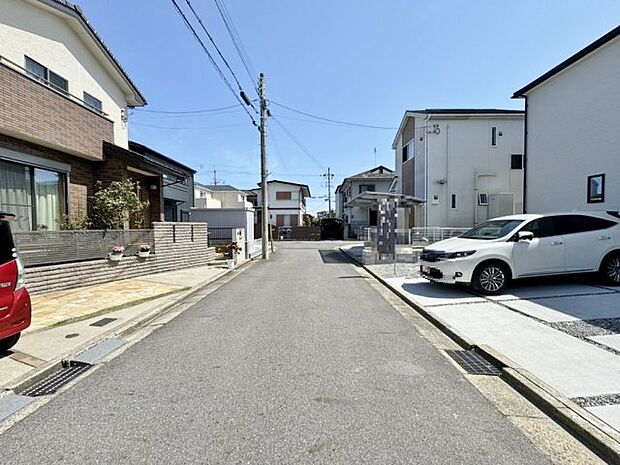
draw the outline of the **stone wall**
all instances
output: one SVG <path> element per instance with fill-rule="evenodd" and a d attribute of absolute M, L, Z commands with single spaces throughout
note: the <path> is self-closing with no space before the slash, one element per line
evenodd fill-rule
<path fill-rule="evenodd" d="M 154 223 L 154 252 L 147 258 L 125 257 L 119 262 L 114 262 L 104 259 L 73 263 L 26 268 L 26 285 L 31 294 L 38 294 L 142 276 L 151 274 L 179 269 L 206 265 L 216 258 L 215 248 L 208 248 L 208 229 L 206 223 Z"/>

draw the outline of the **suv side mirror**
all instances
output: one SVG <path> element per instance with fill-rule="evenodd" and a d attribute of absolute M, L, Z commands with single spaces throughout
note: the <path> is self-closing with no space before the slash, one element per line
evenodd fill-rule
<path fill-rule="evenodd" d="M 521 241 L 531 241 L 533 238 L 534 240 L 534 233 L 529 231 L 521 231 L 519 232 L 518 233 L 518 240 Z"/>

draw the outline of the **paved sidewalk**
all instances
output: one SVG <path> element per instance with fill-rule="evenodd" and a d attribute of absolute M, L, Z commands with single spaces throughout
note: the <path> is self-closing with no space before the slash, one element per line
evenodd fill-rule
<path fill-rule="evenodd" d="M 33 321 L 31 327 L 25 331 L 17 345 L 7 354 L 0 356 L 0 389 L 6 388 L 18 379 L 33 372 L 47 363 L 56 360 L 118 328 L 172 302 L 198 287 L 202 286 L 227 273 L 227 268 L 216 266 L 203 266 L 144 276 L 137 278 L 64 291 L 60 291 L 33 297 Z"/>
<path fill-rule="evenodd" d="M 517 281 L 504 295 L 488 298 L 475 295 L 466 288 L 433 284 L 411 272 L 414 277 L 394 277 L 388 273 L 384 275 L 376 266 L 370 268 L 395 289 L 477 345 L 487 345 L 502 354 L 593 414 L 620 433 L 620 288 L 600 286 L 592 279 L 578 277 L 546 280 Z"/>

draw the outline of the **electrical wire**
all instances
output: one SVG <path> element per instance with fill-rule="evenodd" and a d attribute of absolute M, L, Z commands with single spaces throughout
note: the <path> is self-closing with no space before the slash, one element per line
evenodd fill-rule
<path fill-rule="evenodd" d="M 130 124 L 145 127 L 162 129 L 179 130 L 189 130 L 218 129 L 240 127 L 247 127 L 247 124 L 239 124 L 216 126 L 189 127 L 176 127 L 156 125 L 148 124 L 134 121 Z"/>
<path fill-rule="evenodd" d="M 182 18 L 185 24 L 192 33 L 194 37 L 198 42 L 223 81 L 247 114 L 250 118 L 254 126 L 258 126 L 252 115 L 246 107 L 241 98 L 234 89 L 209 51 L 205 44 L 189 21 L 187 17 L 181 9 L 176 1 L 177 0 L 171 0 L 178 13 Z"/>
<path fill-rule="evenodd" d="M 343 125 L 351 126 L 374 129 L 391 130 L 395 130 L 399 128 L 395 127 L 379 126 L 359 123 L 355 123 L 339 120 L 324 117 L 311 114 L 271 100 L 269 102 L 275 105 L 293 112 L 307 116 L 311 118 L 319 120 L 333 123 Z"/>
<path fill-rule="evenodd" d="M 225 110 L 236 109 L 238 110 L 239 105 L 232 105 L 223 107 L 207 109 L 197 110 L 178 111 L 156 110 L 145 109 L 139 108 L 134 108 L 140 113 L 154 113 L 159 114 L 182 115 L 186 115 L 197 114 L 221 112 Z"/>
<path fill-rule="evenodd" d="M 272 119 L 287 135 L 301 150 L 301 151 L 313 161 L 323 171 L 325 168 L 321 162 L 296 138 L 272 113 Z"/>
<path fill-rule="evenodd" d="M 235 48 L 247 73 L 257 92 L 255 81 L 257 74 L 249 57 L 228 10 L 227 9 L 226 4 L 217 0 L 213 0 L 218 10 Z"/>

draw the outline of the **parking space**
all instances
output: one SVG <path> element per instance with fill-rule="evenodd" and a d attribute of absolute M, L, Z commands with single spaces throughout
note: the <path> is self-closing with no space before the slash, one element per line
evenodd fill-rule
<path fill-rule="evenodd" d="M 385 278 L 389 285 L 404 293 L 410 299 L 478 345 L 484 344 L 501 353 L 589 411 L 620 432 L 620 288 L 601 286 L 594 281 L 574 278 L 518 283 L 501 296 L 481 297 L 464 288 L 433 284 L 421 278 Z"/>

